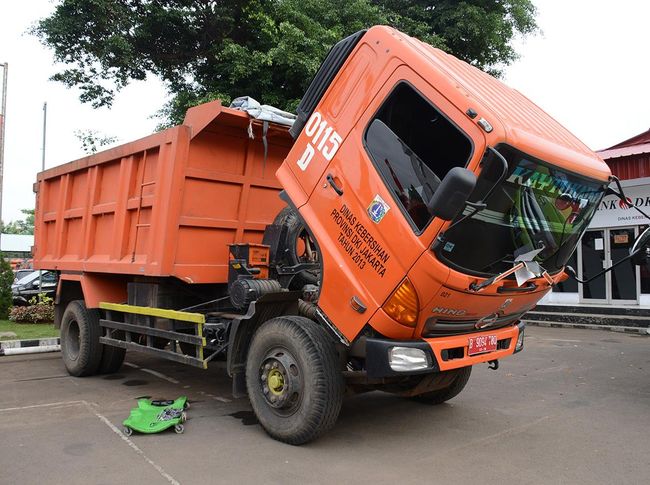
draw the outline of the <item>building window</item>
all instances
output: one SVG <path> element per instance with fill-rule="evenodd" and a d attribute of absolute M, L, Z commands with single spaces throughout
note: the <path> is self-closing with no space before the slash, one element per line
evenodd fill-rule
<path fill-rule="evenodd" d="M 446 118 L 425 98 L 406 82 L 400 82 L 390 94 L 366 129 L 365 140 L 366 149 L 391 192 L 396 202 L 411 224 L 416 232 L 420 232 L 426 227 L 433 217 L 428 208 L 428 203 L 444 177 L 451 168 L 459 166 L 464 167 L 471 157 L 472 146 L 468 137 Z"/>

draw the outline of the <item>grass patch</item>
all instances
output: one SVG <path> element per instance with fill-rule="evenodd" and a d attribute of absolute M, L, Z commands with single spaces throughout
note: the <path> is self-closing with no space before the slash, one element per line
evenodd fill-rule
<path fill-rule="evenodd" d="M 59 337 L 59 330 L 55 328 L 53 324 L 37 324 L 17 323 L 5 320 L 0 320 L 0 332 L 12 332 L 16 334 L 16 337 L 0 337 L 0 340 L 11 340 L 34 339 L 55 337 Z"/>

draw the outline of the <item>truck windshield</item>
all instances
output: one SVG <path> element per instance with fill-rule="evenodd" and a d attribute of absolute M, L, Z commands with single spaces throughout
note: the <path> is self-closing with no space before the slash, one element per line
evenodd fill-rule
<path fill-rule="evenodd" d="M 550 274 L 562 269 L 573 252 L 581 236 L 587 227 L 605 192 L 608 183 L 595 181 L 563 170 L 529 156 L 518 150 L 507 145 L 501 145 L 496 148 L 508 161 L 508 174 L 488 198 L 486 209 L 462 220 L 474 210 L 468 207 L 457 219 L 458 223 L 450 227 L 436 248 L 437 257 L 464 273 L 485 276 L 497 274 L 511 268 L 516 256 L 537 249 L 542 249 L 535 258 Z M 469 200 L 476 202 L 483 199 L 499 177 L 498 164 L 487 164 L 493 170 L 483 170 L 477 182 L 477 187 Z M 486 151 L 486 156 L 494 156 Z"/>

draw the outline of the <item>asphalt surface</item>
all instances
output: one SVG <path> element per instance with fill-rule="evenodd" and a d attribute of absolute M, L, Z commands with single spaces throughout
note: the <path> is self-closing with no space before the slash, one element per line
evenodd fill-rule
<path fill-rule="evenodd" d="M 528 327 L 525 351 L 501 362 L 499 371 L 489 371 L 485 365 L 476 368 L 465 391 L 448 403 L 432 407 L 378 392 L 347 398 L 335 429 L 314 443 L 297 448 L 271 440 L 257 424 L 246 399 L 230 399 L 230 382 L 220 368 L 204 371 L 132 353 L 127 354 L 127 363 L 117 375 L 82 378 L 68 377 L 58 353 L 0 358 L 0 483 L 145 483 L 149 484 L 268 483 L 391 483 L 515 484 L 584 483 L 650 483 L 650 338 L 601 331 Z M 172 432 L 124 437 L 119 431 L 137 397 L 144 395 L 172 398 L 185 394 L 193 401 L 184 435 Z"/>

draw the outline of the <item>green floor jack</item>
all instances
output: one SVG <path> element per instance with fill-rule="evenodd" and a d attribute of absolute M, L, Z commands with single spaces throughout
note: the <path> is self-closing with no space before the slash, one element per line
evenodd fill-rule
<path fill-rule="evenodd" d="M 190 406 L 186 396 L 182 396 L 174 400 L 152 400 L 148 397 L 138 398 L 138 406 L 131 410 L 129 417 L 123 423 L 123 432 L 126 436 L 130 436 L 134 430 L 139 432 L 148 434 L 161 432 L 173 426 L 176 433 L 180 434 L 184 432 L 184 423 L 187 418 L 185 411 Z"/>

